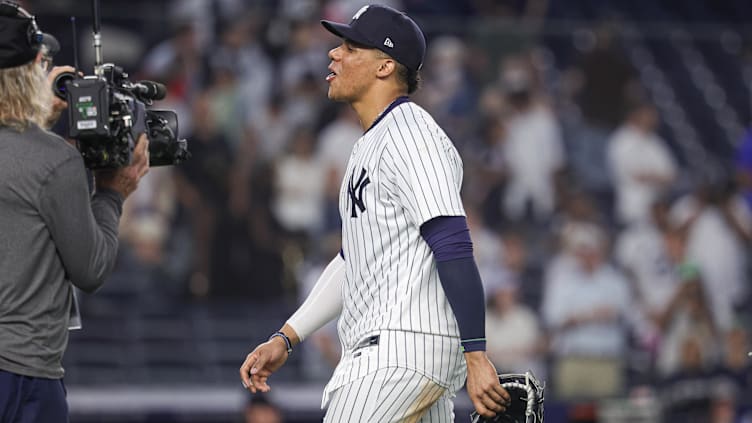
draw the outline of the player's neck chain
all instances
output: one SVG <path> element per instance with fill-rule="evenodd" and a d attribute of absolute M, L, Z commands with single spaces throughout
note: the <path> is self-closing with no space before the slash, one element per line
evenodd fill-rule
<path fill-rule="evenodd" d="M 383 118 L 388 113 L 399 105 L 406 102 L 410 101 L 409 96 L 400 96 L 388 105 L 386 107 L 377 117 L 371 125 L 365 132 L 366 133 L 378 124 Z"/>

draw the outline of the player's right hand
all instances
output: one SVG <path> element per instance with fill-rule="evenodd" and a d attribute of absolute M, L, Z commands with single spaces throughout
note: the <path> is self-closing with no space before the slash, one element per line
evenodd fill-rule
<path fill-rule="evenodd" d="M 254 349 L 246 358 L 240 369 L 240 376 L 244 387 L 248 389 L 253 393 L 262 392 L 267 392 L 271 389 L 267 382 L 269 376 L 286 362 L 288 355 L 286 344 L 280 337 L 275 337 L 261 344 Z"/>

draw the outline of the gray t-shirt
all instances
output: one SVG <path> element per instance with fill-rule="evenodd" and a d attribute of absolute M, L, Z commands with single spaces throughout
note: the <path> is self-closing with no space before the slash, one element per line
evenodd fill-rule
<path fill-rule="evenodd" d="M 118 225 L 123 203 L 122 195 L 106 189 L 90 197 L 83 159 L 77 150 L 58 136 L 33 126 L 21 132 L 0 125 L 0 369 L 22 375 L 57 379 L 63 377 L 62 358 L 68 339 L 68 322 L 74 286 L 90 293 L 102 285 L 114 266 L 118 244 Z"/>

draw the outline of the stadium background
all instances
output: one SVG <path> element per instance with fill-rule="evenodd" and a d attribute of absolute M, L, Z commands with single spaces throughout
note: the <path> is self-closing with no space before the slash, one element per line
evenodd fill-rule
<path fill-rule="evenodd" d="M 653 292 L 637 281 L 640 263 L 665 259 L 660 241 L 636 252 L 617 254 L 620 239 L 636 228 L 618 216 L 610 143 L 636 105 L 652 105 L 657 112 L 656 142 L 666 146 L 679 169 L 669 183 L 656 183 L 651 190 L 671 212 L 671 223 L 657 228 L 667 237 L 696 229 L 699 219 L 681 221 L 681 200 L 703 198 L 698 214 L 733 209 L 724 205 L 746 194 L 747 202 L 716 220 L 729 234 L 701 238 L 710 254 L 732 244 L 732 254 L 677 258 L 684 270 L 661 275 L 678 284 L 691 277 L 698 261 L 709 260 L 743 269 L 730 284 L 744 288 L 748 283 L 750 166 L 750 84 L 752 80 L 752 4 L 744 0 L 643 0 L 515 1 L 387 0 L 416 18 L 430 39 L 422 89 L 414 99 L 432 112 L 460 150 L 466 165 L 464 194 L 479 263 L 489 299 L 489 312 L 505 339 L 493 356 L 500 370 L 517 371 L 532 368 L 549 384 L 546 419 L 550 422 L 692 421 L 729 422 L 750 419 L 749 304 L 742 288 L 725 303 L 709 299 L 718 288 L 713 280 L 700 283 L 701 318 L 687 320 L 674 309 L 663 317 L 669 323 L 652 332 L 638 317 Z M 111 281 L 95 295 L 82 297 L 84 330 L 73 332 L 64 361 L 72 422 L 242 422 L 250 397 L 240 386 L 237 370 L 247 351 L 275 330 L 305 294 L 323 264 L 338 250 L 336 196 L 343 160 L 360 131 L 350 112 L 326 99 L 327 52 L 337 41 L 320 29 L 319 18 L 347 21 L 362 3 L 349 0 L 223 0 L 129 1 L 101 0 L 104 60 L 124 67 L 133 80 L 150 79 L 166 83 L 170 96 L 157 106 L 178 110 L 182 137 L 187 138 L 194 158 L 179 167 L 154 168 L 129 200 L 121 228 L 121 252 Z M 607 239 L 605 259 L 609 274 L 628 281 L 630 311 L 610 323 L 620 349 L 607 358 L 626 371 L 615 393 L 597 390 L 558 396 L 555 365 L 568 354 L 556 345 L 557 329 L 549 324 L 556 264 L 570 245 L 600 249 L 598 231 L 577 222 L 595 222 Z M 289 422 L 320 421 L 320 393 L 339 351 L 331 326 L 294 351 L 287 366 L 272 378 L 273 391 L 266 399 Z M 73 64 L 73 44 L 68 16 L 77 16 L 81 70 L 92 73 L 91 6 L 84 0 L 29 1 L 23 4 L 37 16 L 42 29 L 59 37 L 62 47 L 55 64 Z M 524 207 L 518 214 L 509 197 L 510 187 L 533 178 L 555 207 Z M 520 142 L 538 150 L 522 168 L 509 165 L 532 155 L 508 146 Z M 462 393 L 457 400 L 457 421 L 465 421 L 470 405 Z M 668 343 L 686 353 L 666 364 L 661 361 Z M 730 183 L 746 172 L 747 187 Z M 669 324 L 673 319 L 684 322 L 683 330 Z M 517 320 L 508 322 L 510 308 Z"/>

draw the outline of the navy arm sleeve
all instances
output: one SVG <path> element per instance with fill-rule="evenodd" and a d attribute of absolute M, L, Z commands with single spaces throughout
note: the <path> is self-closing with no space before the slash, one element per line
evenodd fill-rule
<path fill-rule="evenodd" d="M 464 216 L 441 216 L 430 220 L 421 225 L 421 234 L 432 250 L 437 263 L 439 277 L 447 298 L 455 314 L 459 327 L 463 352 L 482 351 L 486 350 L 485 329 L 485 300 L 481 279 L 473 257 L 473 250 L 468 227 Z"/>

